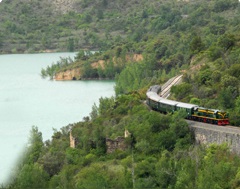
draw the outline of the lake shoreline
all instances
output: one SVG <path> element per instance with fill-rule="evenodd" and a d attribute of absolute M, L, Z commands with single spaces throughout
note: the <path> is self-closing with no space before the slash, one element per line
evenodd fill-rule
<path fill-rule="evenodd" d="M 0 149 L 3 153 L 0 154 L 0 179 L 0 183 L 4 183 L 11 172 L 14 171 L 14 166 L 19 158 L 27 142 L 32 126 L 36 126 L 42 134 L 43 140 L 45 141 L 51 138 L 53 134 L 53 128 L 59 130 L 63 127 L 80 121 L 91 112 L 94 104 L 98 105 L 100 97 L 110 97 L 115 95 L 114 90 L 115 82 L 106 80 L 97 81 L 89 80 L 83 80 L 76 82 L 53 82 L 48 79 L 42 79 L 40 74 L 41 68 L 50 65 L 54 62 L 58 61 L 60 57 L 73 57 L 77 55 L 74 53 L 62 52 L 64 53 L 48 53 L 26 54 L 7 54 L 0 56 L 0 92 L 0 120 L 1 125 L 0 130 Z"/>

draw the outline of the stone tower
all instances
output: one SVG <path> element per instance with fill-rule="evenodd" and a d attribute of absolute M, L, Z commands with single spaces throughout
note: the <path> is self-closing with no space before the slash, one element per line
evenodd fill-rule
<path fill-rule="evenodd" d="M 72 130 L 70 130 L 70 146 L 71 148 L 75 148 L 75 139 L 72 135 Z"/>

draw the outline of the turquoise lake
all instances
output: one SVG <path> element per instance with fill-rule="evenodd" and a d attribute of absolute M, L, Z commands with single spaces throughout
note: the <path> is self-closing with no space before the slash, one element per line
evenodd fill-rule
<path fill-rule="evenodd" d="M 41 54 L 28 54 L 6 55 L 0 55 L 0 153 L 0 183 L 5 183 L 12 171 L 14 171 L 14 166 L 27 143 L 30 131 L 33 126 L 37 126 L 42 133 L 44 141 L 51 138 L 53 132 L 53 128 L 58 129 L 71 123 L 82 121 L 83 116 L 88 116 L 92 109 L 94 103 L 98 104 L 99 97 L 109 97 L 114 96 L 114 87 L 115 83 L 112 81 L 52 81 L 48 79 L 42 79 L 40 75 L 41 69 L 57 61 L 62 57 L 70 57 L 74 59 L 75 53 L 45 53 Z"/>

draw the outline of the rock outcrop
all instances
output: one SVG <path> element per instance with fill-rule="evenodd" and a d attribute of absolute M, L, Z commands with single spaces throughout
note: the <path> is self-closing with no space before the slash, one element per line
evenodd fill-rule
<path fill-rule="evenodd" d="M 65 71 L 60 72 L 56 74 L 54 79 L 57 81 L 61 81 L 66 80 L 66 81 L 71 80 L 80 80 L 82 76 L 82 73 L 81 68 L 75 68 L 73 69 L 69 69 Z M 135 54 L 131 56 L 129 55 L 126 56 L 126 60 L 130 62 L 138 62 L 143 60 L 143 55 L 139 54 Z M 93 62 L 92 61 L 91 66 L 93 69 L 102 68 L 100 69 L 105 69 L 105 60 L 99 60 L 95 62 Z M 118 61 L 116 57 L 113 58 L 114 65 L 117 65 L 118 63 Z"/>
<path fill-rule="evenodd" d="M 114 140 L 108 138 L 106 139 L 107 153 L 112 153 L 116 150 L 119 150 L 124 151 L 127 147 L 127 146 L 124 141 L 125 141 L 125 138 L 123 137 L 118 137 Z"/>
<path fill-rule="evenodd" d="M 68 13 L 67 12 L 75 10 L 75 8 L 76 0 L 53 0 L 49 1 L 51 2 L 55 9 L 55 11 L 59 11 L 63 13 L 64 14 Z"/>
<path fill-rule="evenodd" d="M 143 55 L 141 54 L 135 54 L 132 56 L 128 56 L 125 58 L 129 61 L 136 61 L 136 62 L 144 60 L 143 59 Z"/>
<path fill-rule="evenodd" d="M 81 78 L 81 70 L 80 68 L 76 68 L 76 69 L 67 70 L 63 72 L 60 72 L 55 75 L 55 80 L 58 81 L 67 80 L 65 81 L 70 80 L 80 80 Z"/>

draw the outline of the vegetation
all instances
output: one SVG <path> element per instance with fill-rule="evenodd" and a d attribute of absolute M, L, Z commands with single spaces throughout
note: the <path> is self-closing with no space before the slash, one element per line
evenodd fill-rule
<path fill-rule="evenodd" d="M 36 52 L 48 50 L 67 51 L 77 51 L 81 48 L 104 50 L 118 46 L 120 44 L 127 43 L 128 48 L 135 46 L 133 49 L 140 52 L 144 49 L 145 42 L 149 43 L 153 38 L 161 36 L 156 50 L 158 57 L 172 55 L 171 51 L 177 51 L 179 44 L 183 51 L 182 55 L 186 58 L 188 49 L 190 42 L 192 52 L 197 52 L 209 46 L 211 42 L 209 40 L 214 41 L 221 35 L 226 33 L 239 31 L 239 19 L 238 14 L 239 8 L 237 0 L 228 0 L 224 2 L 216 0 L 208 1 L 207 0 L 190 2 L 178 1 L 173 0 L 169 1 L 142 0 L 137 2 L 133 0 L 112 2 L 108 0 L 87 0 L 81 1 L 73 0 L 69 0 L 60 4 L 55 0 L 51 1 L 23 0 L 20 1 L 15 0 L 11 1 L 2 1 L 0 5 L 1 18 L 0 27 L 0 31 L 1 52 L 7 53 L 26 52 Z M 206 39 L 202 36 L 209 36 Z M 141 44 L 136 45 L 136 42 Z M 166 44 L 171 42 L 171 45 Z"/>
<path fill-rule="evenodd" d="M 99 108 L 95 104 L 89 116 L 84 118 L 81 122 L 64 127 L 59 131 L 55 131 L 50 141 L 42 142 L 41 133 L 35 126 L 31 132 L 30 145 L 16 172 L 9 183 L 8 188 L 165 188 L 239 188 L 239 170 L 240 158 L 229 152 L 226 145 L 195 146 L 186 123 L 183 119 L 183 111 L 172 115 L 163 115 L 149 110 L 142 102 L 145 98 L 145 92 L 150 85 L 162 83 L 169 78 L 178 74 L 184 74 L 183 82 L 179 85 L 172 88 L 170 98 L 181 101 L 194 103 L 209 108 L 224 109 L 230 112 L 231 125 L 240 125 L 240 107 L 239 86 L 240 68 L 239 64 L 240 54 L 239 15 L 240 3 L 236 0 L 170 1 L 141 0 L 115 1 L 101 0 L 68 1 L 74 4 L 72 10 L 52 11 L 55 4 L 48 4 L 44 1 L 38 2 L 33 0 L 26 5 L 25 1 L 3 1 L 0 5 L 0 11 L 6 10 L 1 19 L 0 26 L 0 47 L 2 52 L 37 51 L 47 49 L 62 49 L 72 51 L 79 51 L 74 60 L 64 59 L 41 71 L 42 76 L 52 78 L 56 73 L 70 69 L 81 68 L 83 78 L 116 78 L 116 98 L 101 98 Z M 107 153 L 106 138 L 114 139 L 118 136 L 122 136 L 126 128 L 132 134 L 125 139 L 126 150 L 117 150 L 112 153 Z M 77 142 L 76 148 L 70 148 L 69 139 L 70 129 Z M 92 63 L 104 60 L 103 67 L 93 67 Z M 79 48 L 97 49 L 98 53 L 85 52 Z M 130 59 L 139 53 L 143 58 L 138 61 Z M 11 18 L 21 18 L 19 23 L 9 18 L 8 12 L 12 13 Z M 45 16 L 38 18 L 38 14 L 48 16 L 50 24 L 46 24 Z M 45 7 L 49 7 L 36 10 L 36 7 Z M 46 11 L 44 15 L 41 11 Z"/>
<path fill-rule="evenodd" d="M 183 112 L 179 112 L 173 115 L 164 115 L 153 111 L 149 111 L 147 107 L 141 103 L 140 96 L 136 93 L 125 95 L 115 98 L 101 98 L 99 107 L 94 106 L 90 117 L 85 117 L 84 121 L 71 125 L 66 126 L 59 131 L 54 132 L 52 139 L 43 143 L 40 133 L 36 127 L 32 128 L 29 147 L 19 167 L 7 188 L 123 188 L 207 188 L 205 186 L 219 188 L 235 188 L 239 187 L 239 173 L 240 159 L 235 155 L 230 153 L 226 145 L 211 145 L 207 148 L 193 145 L 193 140 L 188 128 L 187 124 L 183 118 Z M 125 150 L 116 150 L 112 153 L 107 153 L 106 136 L 113 139 L 123 135 L 125 129 L 129 130 L 130 134 L 123 143 L 127 146 Z M 76 141 L 76 148 L 69 148 L 69 133 L 70 129 Z"/>
<path fill-rule="evenodd" d="M 41 72 L 42 79 L 43 78 L 50 77 L 50 79 L 53 79 L 55 75 L 61 68 L 61 67 L 66 66 L 67 66 L 72 63 L 73 63 L 73 60 L 69 57 L 67 58 L 60 58 L 60 60 L 55 63 L 54 62 L 51 66 L 47 66 L 47 68 L 46 69 L 42 69 Z"/>

